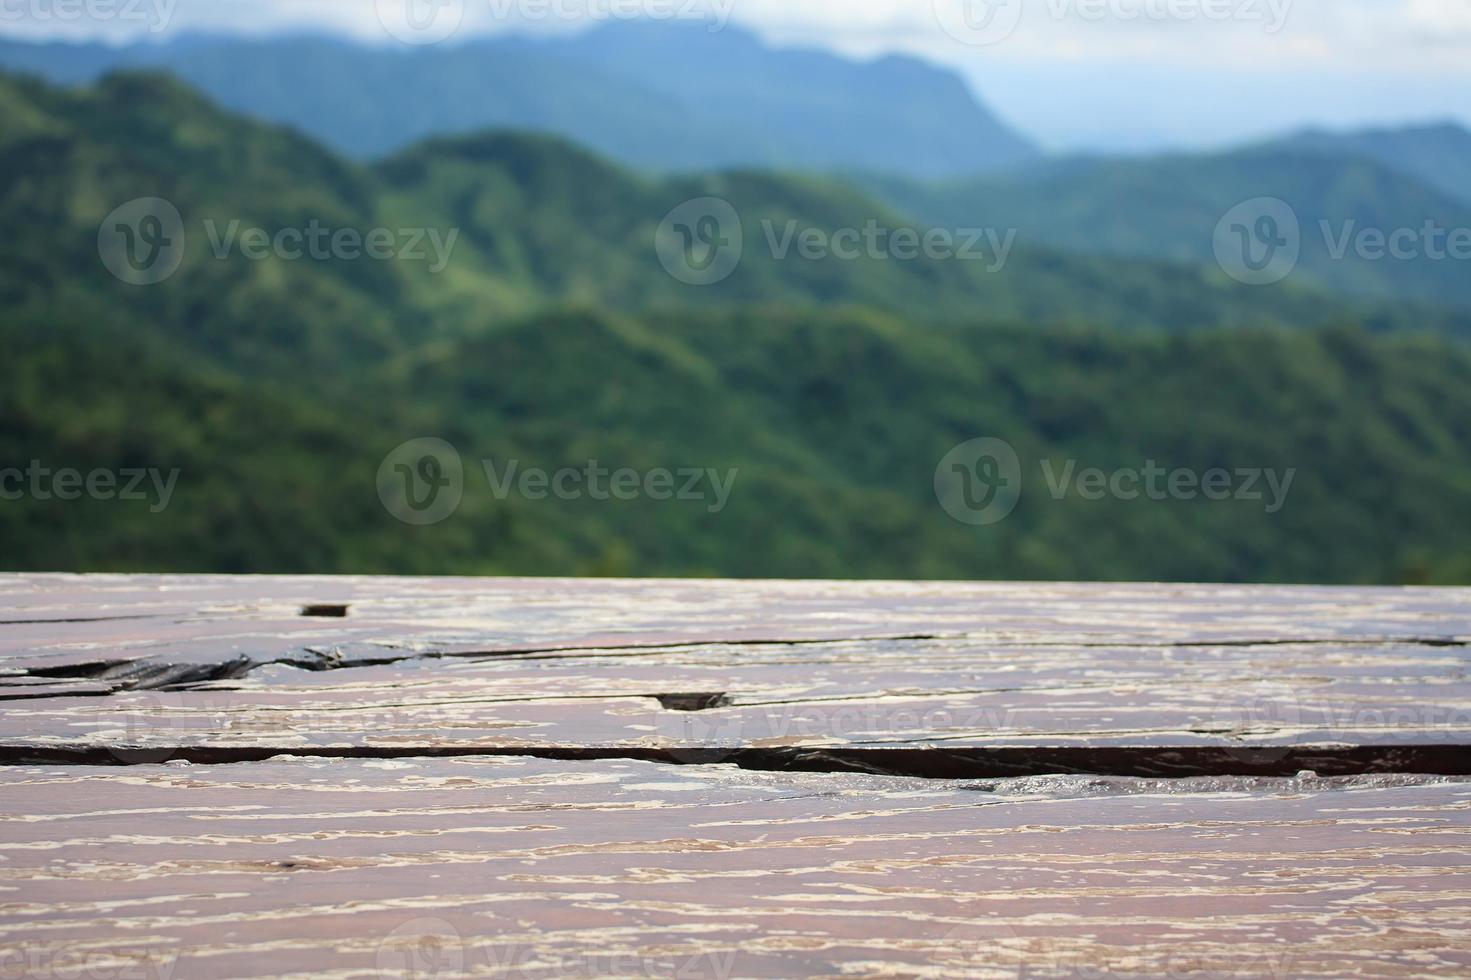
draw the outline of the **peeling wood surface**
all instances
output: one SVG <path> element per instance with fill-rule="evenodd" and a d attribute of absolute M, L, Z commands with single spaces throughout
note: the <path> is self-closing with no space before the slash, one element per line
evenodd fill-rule
<path fill-rule="evenodd" d="M 435 579 L 177 576 L 0 576 L 0 669 L 60 672 L 110 665 L 118 681 L 147 681 L 152 673 L 185 664 L 218 669 L 282 661 L 329 666 L 370 660 L 552 649 L 921 636 L 969 636 L 998 642 L 1167 644 L 1309 641 L 1471 643 L 1471 590 L 1118 585 Z M 302 616 L 304 606 L 347 604 L 346 618 Z"/>
<path fill-rule="evenodd" d="M 128 962 L 166 977 L 265 976 L 316 971 L 332 976 L 901 976 L 964 977 L 1189 975 L 1315 977 L 1465 974 L 1471 967 L 1471 843 L 1466 834 L 1471 785 L 1462 783 L 1204 782 L 1188 787 L 1059 779 L 983 785 L 864 776 L 749 773 L 729 767 L 479 759 L 384 762 L 293 760 L 219 767 L 17 768 L 0 771 L 0 945 L 39 964 Z"/>
<path fill-rule="evenodd" d="M 421 660 L 316 672 L 276 664 L 233 679 L 192 684 L 185 689 L 124 691 L 97 697 L 95 682 L 70 692 L 54 683 L 13 688 L 0 725 L 0 758 L 35 761 L 41 752 L 139 750 L 201 760 L 200 751 L 246 752 L 245 759 L 286 750 L 454 751 L 620 749 L 635 753 L 666 751 L 943 749 L 951 760 L 968 751 L 1014 749 L 1022 760 L 1036 749 L 1119 748 L 1160 760 L 1155 768 L 1128 772 L 1164 775 L 1175 770 L 1164 749 L 1233 754 L 1245 766 L 1284 763 L 1283 748 L 1319 747 L 1321 756 L 1362 748 L 1422 752 L 1421 771 L 1471 772 L 1471 686 L 1465 682 L 1467 648 L 1402 644 L 1157 647 L 1019 645 L 968 639 L 691 647 Z M 1298 761 L 1289 765 L 1338 772 L 1331 761 Z"/>
<path fill-rule="evenodd" d="M 0 977 L 417 976 L 1449 976 L 1471 969 L 1471 715 L 1471 590 L 868 583 L 655 582 L 0 575 Z"/>
<path fill-rule="evenodd" d="M 256 760 L 284 751 L 341 755 L 520 752 L 662 758 L 687 752 L 761 768 L 836 768 L 931 776 L 1023 775 L 1062 771 L 1144 775 L 1402 771 L 1471 774 L 1471 686 L 1466 683 L 1471 606 L 1467 590 L 1295 589 L 1155 586 L 168 578 L 39 576 L 0 582 L 1 699 L 0 762 Z"/>

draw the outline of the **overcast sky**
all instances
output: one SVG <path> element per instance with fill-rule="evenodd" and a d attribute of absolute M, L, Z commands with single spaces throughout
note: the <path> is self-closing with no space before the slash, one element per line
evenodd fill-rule
<path fill-rule="evenodd" d="M 564 30 L 636 11 L 656 15 L 689 9 L 713 25 L 727 18 L 776 44 L 822 47 L 862 58 L 899 50 L 952 66 L 1006 119 L 1052 148 L 1129 150 L 1226 144 L 1310 123 L 1344 126 L 1454 118 L 1471 126 L 1471 0 L 990 0 L 732 0 L 0 0 L 0 32 L 13 36 L 113 38 L 201 29 L 261 33 L 307 29 L 345 34 L 373 43 L 397 43 L 384 28 L 379 6 L 401 20 L 405 2 L 448 5 L 439 15 L 459 17 L 455 39 L 509 30 Z"/>

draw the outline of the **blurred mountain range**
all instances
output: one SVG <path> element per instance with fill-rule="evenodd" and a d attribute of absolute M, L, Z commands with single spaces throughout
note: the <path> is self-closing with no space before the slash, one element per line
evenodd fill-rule
<path fill-rule="evenodd" d="M 340 40 L 310 37 L 251 39 L 197 36 L 128 45 L 0 42 L 0 66 L 71 84 L 89 82 L 119 67 L 165 69 L 227 107 L 296 128 L 351 156 L 374 159 L 428 137 L 499 128 L 537 129 L 562 135 L 632 166 L 662 171 L 749 166 L 820 171 L 856 169 L 929 177 L 971 174 L 1036 159 L 1040 151 L 981 105 L 958 75 L 911 58 L 894 56 L 860 64 L 817 50 L 772 49 L 735 27 L 712 33 L 702 25 L 624 21 L 566 38 L 503 37 L 427 48 L 371 48 Z"/>
<path fill-rule="evenodd" d="M 1020 229 L 1026 240 L 1082 253 L 1200 263 L 1214 262 L 1214 228 L 1223 215 L 1242 202 L 1271 197 L 1287 203 L 1295 217 L 1301 252 L 1294 274 L 1336 293 L 1382 300 L 1426 301 L 1471 308 L 1471 282 L 1466 259 L 1448 258 L 1452 233 L 1464 236 L 1463 250 L 1471 255 L 1471 133 L 1446 127 L 1337 137 L 1298 137 L 1232 152 L 1119 159 L 1077 158 L 1035 164 L 1009 173 L 938 182 L 921 182 L 892 177 L 857 178 L 856 182 L 890 205 L 932 225 L 961 226 L 981 222 Z M 1414 256 L 1396 259 L 1381 248 L 1364 250 L 1351 245 L 1363 232 L 1388 236 L 1398 230 L 1413 232 Z M 1428 222 L 1435 230 L 1428 244 L 1422 237 Z"/>
<path fill-rule="evenodd" d="M 1471 203 L 1471 133 L 1457 123 L 1447 122 L 1435 125 L 1369 129 L 1351 133 L 1335 133 L 1319 129 L 1304 130 L 1275 141 L 1275 147 L 1285 150 L 1305 150 L 1326 155 L 1348 156 L 1374 160 L 1398 172 L 1416 177 L 1445 194 L 1455 197 L 1464 203 Z"/>
<path fill-rule="evenodd" d="M 846 182 L 748 169 L 658 177 L 633 171 L 556 136 L 502 132 L 431 139 L 372 164 L 348 159 L 295 131 L 232 113 L 166 75 L 119 73 L 81 90 L 0 75 L 0 377 L 0 460 L 75 467 L 179 469 L 178 489 L 168 509 L 28 497 L 0 506 L 6 568 L 264 571 L 1409 582 L 1470 580 L 1471 362 L 1464 317 L 1398 301 L 1372 305 L 1296 280 L 1249 288 L 1202 264 L 1075 254 L 1019 241 L 1007 262 L 775 254 L 767 232 L 791 223 L 824 234 L 907 219 Z M 723 512 L 693 502 L 497 499 L 479 471 L 481 458 L 539 467 L 734 468 L 740 476 Z M 1251 500 L 1103 500 L 1051 495 L 1036 461 L 1092 467 L 1266 467 L 1295 474 L 1289 501 L 1276 513 Z M 954 445 L 984 435 L 1008 440 L 1029 465 L 1019 507 L 1002 526 L 957 525 L 936 501 L 935 466 Z M 450 441 L 466 457 L 465 501 L 444 524 L 415 528 L 392 518 L 376 494 L 375 471 L 396 445 L 428 434 Z M 665 271 L 654 245 L 661 218 L 702 194 L 727 199 L 745 230 L 744 257 L 724 282 L 694 286 Z M 211 241 L 233 222 L 266 240 L 295 228 L 432 232 L 456 243 L 442 264 L 341 254 L 251 256 Z M 165 199 L 180 213 L 177 272 L 150 286 L 110 273 L 98 246 L 118 205 L 148 196 Z"/>
<path fill-rule="evenodd" d="M 1014 230 L 1024 256 L 1052 249 L 1052 264 L 1071 285 L 1085 282 L 1056 253 L 1212 265 L 1215 223 L 1240 202 L 1275 197 L 1293 208 L 1302 244 L 1295 279 L 1316 290 L 1376 301 L 1471 310 L 1471 281 L 1462 262 L 1437 260 L 1432 243 L 1410 258 L 1391 261 L 1353 247 L 1360 232 L 1471 228 L 1471 133 L 1453 124 L 1341 133 L 1305 131 L 1234 151 L 1131 158 L 1045 158 L 1034 144 L 998 120 L 954 73 L 904 56 L 857 63 L 825 52 L 772 48 L 737 28 L 711 32 L 704 25 L 624 21 L 565 37 L 506 36 L 427 48 L 375 48 L 329 38 L 184 36 L 164 42 L 124 45 L 0 42 L 0 65 L 69 85 L 94 81 L 111 70 L 143 68 L 168 71 L 227 108 L 292 127 L 347 156 L 375 161 L 421 142 L 509 129 L 556 134 L 627 166 L 652 173 L 753 169 L 840 175 L 877 201 L 849 211 L 951 229 L 975 227 Z M 893 285 L 863 277 L 846 296 L 862 302 Z M 1002 300 L 997 312 L 1054 316 L 1046 307 Z M 1100 322 L 1118 319 L 1106 304 L 1093 307 Z M 1137 265 L 1111 272 L 1119 282 L 1140 271 Z M 943 308 L 949 289 L 934 296 Z"/>

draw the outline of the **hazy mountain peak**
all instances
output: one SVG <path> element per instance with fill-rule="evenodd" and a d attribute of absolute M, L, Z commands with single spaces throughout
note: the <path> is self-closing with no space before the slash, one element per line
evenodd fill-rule
<path fill-rule="evenodd" d="M 863 63 L 818 50 L 769 48 L 754 34 L 729 26 L 716 32 L 701 22 L 612 22 L 573 37 L 499 37 L 423 50 L 374 48 L 312 35 L 255 38 L 192 36 L 165 44 L 50 46 L 0 41 L 0 64 L 66 83 L 90 82 L 114 67 L 143 67 L 170 71 L 229 108 L 295 127 L 357 157 L 381 157 L 425 138 L 504 127 L 557 132 L 627 164 L 659 171 L 745 166 L 883 172 L 925 177 L 956 176 L 1007 167 L 1039 156 L 1037 148 L 991 115 L 955 72 L 898 55 Z"/>

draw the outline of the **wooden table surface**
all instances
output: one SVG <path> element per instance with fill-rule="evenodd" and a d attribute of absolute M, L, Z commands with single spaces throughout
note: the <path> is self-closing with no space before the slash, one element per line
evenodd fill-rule
<path fill-rule="evenodd" d="M 875 583 L 674 582 L 0 575 L 0 977 L 471 976 L 796 977 L 1450 976 L 1471 974 L 1471 590 Z"/>

